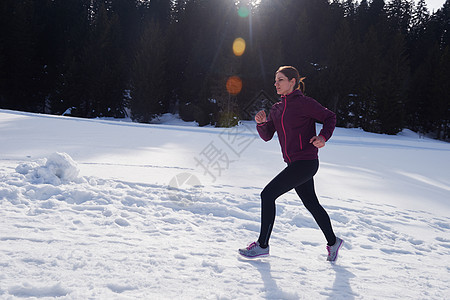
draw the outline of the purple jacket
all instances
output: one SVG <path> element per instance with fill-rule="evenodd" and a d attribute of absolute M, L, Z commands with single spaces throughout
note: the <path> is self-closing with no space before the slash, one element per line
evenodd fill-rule
<path fill-rule="evenodd" d="M 299 90 L 294 90 L 291 94 L 282 97 L 282 101 L 275 103 L 272 107 L 266 123 L 257 124 L 257 129 L 260 136 L 263 140 L 267 141 L 271 140 L 276 130 L 282 150 L 284 161 L 290 163 L 299 160 L 312 160 L 318 158 L 318 149 L 314 145 L 310 143 L 310 139 L 317 134 L 315 125 L 316 120 L 323 123 L 323 127 L 319 135 L 325 138 L 325 142 L 329 140 L 335 128 L 336 122 L 336 114 L 324 107 L 312 98 L 306 96 Z"/>

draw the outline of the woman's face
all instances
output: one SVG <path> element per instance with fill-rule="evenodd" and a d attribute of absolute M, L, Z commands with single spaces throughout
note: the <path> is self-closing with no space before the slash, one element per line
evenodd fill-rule
<path fill-rule="evenodd" d="M 294 90 L 295 82 L 295 78 L 293 78 L 289 81 L 288 77 L 283 74 L 282 72 L 277 72 L 275 78 L 275 85 L 277 92 L 277 94 L 282 95 L 286 95 L 290 93 Z"/>

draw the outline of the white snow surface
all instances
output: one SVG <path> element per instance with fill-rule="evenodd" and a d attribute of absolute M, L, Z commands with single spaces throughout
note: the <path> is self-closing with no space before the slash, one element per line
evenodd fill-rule
<path fill-rule="evenodd" d="M 321 167 L 315 178 L 316 190 L 322 204 L 330 215 L 336 234 L 346 240 L 337 263 L 326 262 L 325 238 L 294 192 L 287 193 L 277 200 L 277 217 L 271 240 L 271 257 L 247 261 L 239 256 L 236 250 L 257 239 L 259 233 L 260 193 L 266 184 L 285 167 L 277 139 L 266 143 L 257 136 L 254 122 L 247 121 L 232 129 L 198 127 L 193 123 L 185 123 L 170 115 L 164 116 L 158 124 L 142 124 L 98 119 L 92 120 L 0 110 L 0 299 L 38 298 L 43 299 L 343 299 L 446 299 L 450 294 L 450 144 L 422 137 L 406 130 L 395 136 L 373 134 L 357 129 L 337 128 L 332 138 L 320 152 Z"/>

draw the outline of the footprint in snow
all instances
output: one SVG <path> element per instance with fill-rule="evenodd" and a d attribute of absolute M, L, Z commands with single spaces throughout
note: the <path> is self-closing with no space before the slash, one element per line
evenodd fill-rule
<path fill-rule="evenodd" d="M 126 220 L 121 218 L 117 218 L 115 221 L 116 224 L 123 227 L 130 226 L 130 223 Z"/>

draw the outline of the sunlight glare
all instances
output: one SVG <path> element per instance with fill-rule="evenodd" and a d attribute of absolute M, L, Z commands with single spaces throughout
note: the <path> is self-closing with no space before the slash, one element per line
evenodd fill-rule
<path fill-rule="evenodd" d="M 238 56 L 242 56 L 244 54 L 246 47 L 246 43 L 244 39 L 242 38 L 236 38 L 233 43 L 233 47 L 232 45 L 234 55 Z"/>
<path fill-rule="evenodd" d="M 235 95 L 239 94 L 242 89 L 242 80 L 237 76 L 233 76 L 229 77 L 226 84 L 226 88 L 227 90 L 230 94 L 235 96 Z"/>
<path fill-rule="evenodd" d="M 248 17 L 248 16 L 250 12 L 248 7 L 243 6 L 238 9 L 238 14 L 241 18 L 245 18 Z"/>

